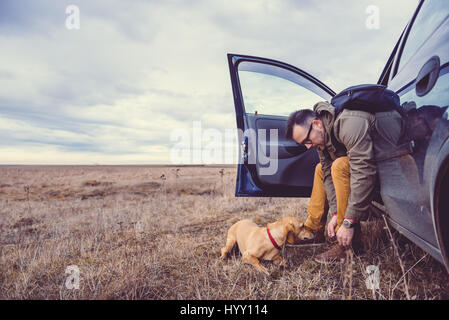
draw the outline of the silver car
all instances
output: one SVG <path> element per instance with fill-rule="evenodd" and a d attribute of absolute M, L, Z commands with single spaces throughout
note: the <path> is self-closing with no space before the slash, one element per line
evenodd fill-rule
<path fill-rule="evenodd" d="M 390 224 L 402 234 L 449 268 L 449 114 L 447 109 L 449 102 L 449 2 L 445 0 L 427 0 L 421 1 L 398 41 L 377 82 L 398 93 L 407 121 L 407 132 L 409 136 L 412 152 L 407 159 L 384 165 L 378 164 L 379 173 L 394 170 L 394 174 L 379 181 L 373 203 L 375 207 L 385 213 Z M 309 197 L 312 189 L 314 168 L 319 161 L 316 150 L 309 150 L 293 141 L 285 138 L 285 124 L 292 107 L 312 107 L 317 101 L 330 100 L 336 93 L 318 79 L 296 67 L 279 61 L 251 56 L 228 54 L 228 58 L 236 115 L 237 126 L 239 130 L 240 157 L 236 185 L 236 196 L 277 197 Z"/>

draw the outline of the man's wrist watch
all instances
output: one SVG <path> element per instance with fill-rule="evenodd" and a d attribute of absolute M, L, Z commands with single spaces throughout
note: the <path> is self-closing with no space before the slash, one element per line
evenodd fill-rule
<path fill-rule="evenodd" d="M 355 221 L 345 218 L 343 221 L 343 226 L 347 228 L 353 228 L 356 223 Z"/>

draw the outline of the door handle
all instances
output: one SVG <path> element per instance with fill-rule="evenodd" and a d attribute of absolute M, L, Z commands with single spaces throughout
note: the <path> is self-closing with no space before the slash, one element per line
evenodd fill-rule
<path fill-rule="evenodd" d="M 416 84 L 415 89 L 417 96 L 422 97 L 429 93 L 433 88 L 438 79 L 439 75 L 440 67 L 440 60 L 438 56 L 433 56 L 425 63 L 419 72 L 416 80 Z"/>

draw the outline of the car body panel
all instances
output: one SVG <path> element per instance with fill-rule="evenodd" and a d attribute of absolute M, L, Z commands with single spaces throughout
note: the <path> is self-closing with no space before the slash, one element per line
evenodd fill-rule
<path fill-rule="evenodd" d="M 394 65 L 392 69 L 398 72 L 389 74 L 388 88 L 397 92 L 400 97 L 401 104 L 414 102 L 419 117 L 425 125 L 420 125 L 414 118 L 410 129 L 413 133 L 415 146 L 412 156 L 416 166 L 417 172 L 417 182 L 395 187 L 402 192 L 397 192 L 394 201 L 387 206 L 390 221 L 400 227 L 405 235 L 440 261 L 447 265 L 447 259 L 443 259 L 443 253 L 440 249 L 442 246 L 439 239 L 439 232 L 436 228 L 434 202 L 435 183 L 439 168 L 435 160 L 441 158 L 440 150 L 449 137 L 449 133 L 446 109 L 449 103 L 449 16 L 445 17 L 438 26 L 424 41 L 408 60 L 399 67 L 402 49 L 407 43 L 407 37 L 419 12 L 423 7 L 424 1 L 421 1 L 411 21 L 408 25 L 400 40 L 401 44 L 394 54 Z M 438 78 L 432 89 L 425 96 L 420 96 L 417 89 L 418 77 L 426 62 L 438 56 L 439 63 Z M 403 172 L 410 180 L 414 171 L 409 168 Z M 423 127 L 427 127 L 424 131 Z"/>

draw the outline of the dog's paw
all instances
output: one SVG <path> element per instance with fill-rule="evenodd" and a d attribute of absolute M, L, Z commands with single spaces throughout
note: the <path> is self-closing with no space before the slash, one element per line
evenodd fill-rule
<path fill-rule="evenodd" d="M 227 256 L 227 251 L 226 253 L 225 249 L 221 249 L 220 259 L 221 258 L 223 260 L 225 260 Z"/>
<path fill-rule="evenodd" d="M 258 267 L 258 270 L 268 276 L 270 275 L 270 272 L 269 271 L 265 266 L 261 265 Z"/>
<path fill-rule="evenodd" d="M 283 259 L 279 257 L 273 260 L 273 262 L 278 266 L 282 268 L 286 267 L 286 263 L 282 260 Z"/>

